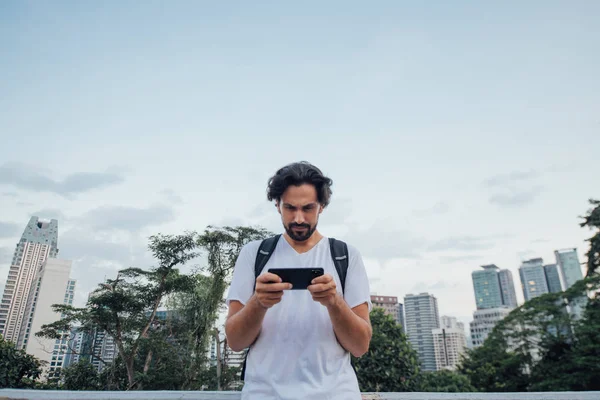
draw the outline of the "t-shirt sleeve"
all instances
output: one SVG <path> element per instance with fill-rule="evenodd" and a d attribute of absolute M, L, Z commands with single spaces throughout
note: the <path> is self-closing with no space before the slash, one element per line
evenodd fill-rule
<path fill-rule="evenodd" d="M 372 308 L 370 296 L 370 287 L 368 278 L 364 264 L 361 255 L 356 248 L 348 245 L 349 259 L 349 265 L 345 284 L 344 297 L 348 305 L 352 308 L 367 302 L 370 312 Z"/>
<path fill-rule="evenodd" d="M 254 273 L 254 263 L 260 242 L 251 242 L 244 246 L 241 250 L 236 262 L 231 283 L 226 300 L 227 307 L 232 300 L 236 300 L 245 305 L 252 295 L 254 291 L 254 284 L 255 280 Z"/>

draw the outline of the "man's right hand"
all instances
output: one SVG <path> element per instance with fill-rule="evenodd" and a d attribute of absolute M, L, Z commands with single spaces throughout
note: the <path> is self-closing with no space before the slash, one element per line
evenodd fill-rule
<path fill-rule="evenodd" d="M 284 290 L 288 290 L 292 288 L 291 283 L 282 283 L 280 276 L 270 273 L 266 273 L 261 275 L 256 279 L 255 298 L 259 305 L 265 309 L 268 309 L 280 302 L 284 294 Z"/>

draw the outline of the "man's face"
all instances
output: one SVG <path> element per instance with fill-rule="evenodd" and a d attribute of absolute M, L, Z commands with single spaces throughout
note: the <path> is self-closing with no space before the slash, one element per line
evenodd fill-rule
<path fill-rule="evenodd" d="M 319 204 L 316 190 L 314 186 L 309 184 L 303 184 L 299 186 L 293 186 L 288 187 L 277 204 L 277 207 L 282 217 L 282 221 L 286 231 L 292 240 L 297 241 L 305 241 L 309 239 L 315 231 L 318 223 L 319 214 L 322 212 L 322 206 Z"/>

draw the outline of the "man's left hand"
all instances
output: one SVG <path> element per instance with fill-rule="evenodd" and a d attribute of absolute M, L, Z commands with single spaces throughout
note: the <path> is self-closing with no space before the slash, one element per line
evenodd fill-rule
<path fill-rule="evenodd" d="M 318 302 L 324 306 L 328 307 L 333 305 L 337 302 L 338 298 L 337 288 L 335 280 L 330 274 L 326 274 L 312 280 L 311 285 L 307 288 L 311 294 L 314 301 Z"/>

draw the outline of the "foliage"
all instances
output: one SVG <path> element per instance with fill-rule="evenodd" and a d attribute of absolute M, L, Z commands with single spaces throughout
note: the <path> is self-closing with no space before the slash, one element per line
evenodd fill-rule
<path fill-rule="evenodd" d="M 490 392 L 508 392 L 525 391 L 528 383 L 527 377 L 523 370 L 526 362 L 520 354 L 508 351 L 506 341 L 501 337 L 490 335 L 483 345 L 474 349 L 468 349 L 459 367 L 459 372 L 468 377 L 472 385 L 477 391 Z"/>
<path fill-rule="evenodd" d="M 199 381 L 202 382 L 202 387 L 198 389 L 212 391 L 219 390 L 236 390 L 240 389 L 235 384 L 239 382 L 240 368 L 223 366 L 220 373 L 220 388 L 217 379 L 217 366 L 211 366 L 211 367 L 202 371 L 199 377 Z"/>
<path fill-rule="evenodd" d="M 358 359 L 354 359 L 361 391 L 374 392 L 395 392 L 416 391 L 419 387 L 419 376 L 420 368 L 417 354 L 408 343 L 406 335 L 402 331 L 401 326 L 394 321 L 391 316 L 385 315 L 382 309 L 374 308 L 370 316 L 373 329 L 373 333 L 368 353 Z"/>
<path fill-rule="evenodd" d="M 590 248 L 586 255 L 588 260 L 587 263 L 587 272 L 586 276 L 591 277 L 600 267 L 600 200 L 590 199 L 589 202 L 593 208 L 588 210 L 587 214 L 583 217 L 584 221 L 580 225 L 583 227 L 587 227 L 590 229 L 595 229 L 596 231 L 595 235 L 588 240 L 590 243 Z"/>
<path fill-rule="evenodd" d="M 0 334 L 0 388 L 23 388 L 32 387 L 33 381 L 39 377 L 41 373 L 41 362 L 31 355 L 22 350 L 18 350 L 12 342 L 6 341 Z"/>
<path fill-rule="evenodd" d="M 429 372 L 423 372 L 421 379 L 421 391 L 426 392 L 474 392 L 475 388 L 472 386 L 468 377 L 460 373 L 448 370 L 439 370 L 441 371 Z"/>
<path fill-rule="evenodd" d="M 185 390 L 203 387 L 203 371 L 207 369 L 206 348 L 220 309 L 223 304 L 224 293 L 241 248 L 250 241 L 265 238 L 269 234 L 265 229 L 248 227 L 231 227 L 217 228 L 209 226 L 202 234 L 190 233 L 174 236 L 160 234 L 150 237 L 149 248 L 157 262 L 157 266 L 148 270 L 129 268 L 119 271 L 115 280 L 108 280 L 92 293 L 85 308 L 77 308 L 66 305 L 52 305 L 53 309 L 63 315 L 63 319 L 44 326 L 36 335 L 48 338 L 57 338 L 76 327 L 80 331 L 93 335 L 97 332 L 104 332 L 115 341 L 118 351 L 118 360 L 107 366 L 99 378 L 100 386 L 107 389 Z M 208 262 L 191 274 L 181 274 L 178 269 L 204 253 Z M 90 354 L 92 349 L 85 348 L 80 358 L 90 360 L 99 355 Z M 168 307 L 167 318 L 158 317 L 158 309 Z"/>
<path fill-rule="evenodd" d="M 82 361 L 63 368 L 61 372 L 62 389 L 67 390 L 97 390 L 101 389 L 100 378 L 96 368 L 88 361 Z"/>
<path fill-rule="evenodd" d="M 576 282 L 571 288 L 563 292 L 546 294 L 530 300 L 514 310 L 502 321 L 497 325 L 481 347 L 468 351 L 459 369 L 461 373 L 469 377 L 473 386 L 480 391 L 554 391 L 577 390 L 598 390 L 597 378 L 600 374 L 598 363 L 600 356 L 600 307 L 598 298 L 588 299 L 587 293 L 596 293 L 600 288 L 600 275 L 596 274 Z M 567 311 L 567 305 L 586 300 L 585 310 L 581 319 Z"/>

